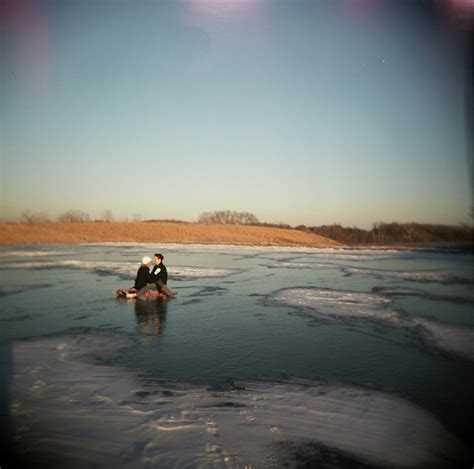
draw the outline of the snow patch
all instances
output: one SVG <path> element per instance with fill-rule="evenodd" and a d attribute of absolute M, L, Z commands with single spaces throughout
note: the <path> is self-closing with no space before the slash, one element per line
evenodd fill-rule
<path fill-rule="evenodd" d="M 71 255 L 71 251 L 36 250 L 0 250 L 0 257 L 21 257 L 19 258 L 32 257 L 30 258 L 37 257 L 58 256 Z"/>
<path fill-rule="evenodd" d="M 354 292 L 315 288 L 291 288 L 280 290 L 266 298 L 267 305 L 287 306 L 303 310 L 308 314 L 318 317 L 336 320 L 350 319 L 366 319 L 387 322 L 396 327 L 410 328 L 418 333 L 426 341 L 447 352 L 474 361 L 474 327 L 443 323 L 420 317 L 408 316 L 395 308 L 391 299 L 375 293 Z"/>
<path fill-rule="evenodd" d="M 352 267 L 343 267 L 341 270 L 347 274 L 358 274 L 367 275 L 375 277 L 394 278 L 404 280 L 419 282 L 455 283 L 464 284 L 469 284 L 474 283 L 474 274 L 471 269 L 471 273 L 466 272 L 465 276 L 460 276 L 458 272 L 442 271 L 401 271 Z"/>
<path fill-rule="evenodd" d="M 133 373 L 116 366 L 96 364 L 90 356 L 102 356 L 129 344 L 128 339 L 91 333 L 16 342 L 13 347 L 14 374 L 11 378 L 11 395 L 16 397 L 9 407 L 17 430 L 17 444 L 20 449 L 25 445 L 36 462 L 45 457 L 74 465 L 104 465 L 116 467 L 142 466 L 165 467 L 264 467 L 271 460 L 277 468 L 295 464 L 290 455 L 281 450 L 282 444 L 302 445 L 312 442 L 332 449 L 359 462 L 392 467 L 417 467 L 452 466 L 464 462 L 467 451 L 441 424 L 433 415 L 409 401 L 387 393 L 340 384 L 300 380 L 281 382 L 243 382 L 232 388 L 218 390 L 193 385 L 147 382 L 145 387 Z"/>
<path fill-rule="evenodd" d="M 120 262 L 114 261 L 91 261 L 69 260 L 60 260 L 58 261 L 38 261 L 0 264 L 0 270 L 13 270 L 18 269 L 22 270 L 59 269 L 63 268 L 87 270 L 104 273 L 112 275 L 118 275 L 133 281 L 140 263 L 127 261 Z M 175 266 L 167 268 L 171 278 L 178 280 L 182 280 L 198 278 L 212 278 L 225 277 L 241 271 L 237 269 L 214 268 L 206 267 L 182 266 Z"/>

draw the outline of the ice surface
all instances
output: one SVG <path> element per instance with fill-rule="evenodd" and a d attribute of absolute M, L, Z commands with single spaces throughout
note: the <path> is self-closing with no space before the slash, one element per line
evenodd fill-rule
<path fill-rule="evenodd" d="M 130 252 L 143 252 L 151 249 L 155 251 L 158 250 L 169 252 L 208 253 L 217 254 L 230 254 L 250 256 L 259 256 L 272 260 L 281 258 L 289 254 L 304 255 L 314 258 L 341 260 L 364 261 L 379 260 L 395 258 L 412 258 L 421 256 L 426 254 L 419 252 L 410 252 L 384 248 L 385 249 L 352 249 L 332 247 L 322 248 L 291 246 L 268 246 L 205 244 L 190 244 L 160 243 L 158 248 L 157 243 L 88 243 L 83 246 L 100 247 L 114 247 L 125 248 Z M 437 253 L 429 253 L 430 257 Z"/>
<path fill-rule="evenodd" d="M 431 293 L 424 290 L 408 287 L 373 287 L 372 291 L 377 294 L 392 298 L 401 296 L 406 297 L 415 297 L 438 301 L 446 301 L 456 303 L 474 303 L 474 297 L 443 295 Z"/>
<path fill-rule="evenodd" d="M 368 389 L 340 384 L 292 380 L 285 382 L 244 382 L 233 388 L 216 390 L 200 386 L 139 380 L 133 373 L 116 366 L 97 364 L 92 357 L 107 355 L 129 344 L 127 338 L 89 333 L 16 342 L 13 347 L 14 356 L 10 409 L 17 432 L 17 446 L 28 452 L 34 462 L 54 461 L 64 466 L 151 467 L 284 467 L 294 461 L 283 451 L 285 442 L 294 445 L 312 442 L 349 456 L 355 461 L 393 467 L 449 467 L 463 462 L 467 450 L 427 411 L 397 396 Z"/>
<path fill-rule="evenodd" d="M 267 304 L 280 304 L 304 309 L 308 308 L 315 311 L 319 314 L 338 317 L 345 317 L 392 318 L 398 314 L 388 308 L 392 301 L 379 295 L 355 292 L 334 290 L 317 288 L 292 288 L 281 290 L 270 296 L 267 300 Z"/>
<path fill-rule="evenodd" d="M 364 268 L 350 267 L 342 267 L 343 272 L 350 274 L 361 274 L 376 277 L 394 278 L 418 282 L 458 283 L 463 284 L 469 283 L 474 283 L 474 274 L 472 270 L 464 275 L 459 275 L 459 272 L 443 271 L 402 271 Z"/>
<path fill-rule="evenodd" d="M 36 261 L 26 262 L 8 263 L 0 264 L 0 269 L 5 270 L 22 270 L 26 272 L 29 270 L 52 269 L 75 269 L 97 271 L 133 278 L 134 277 L 139 266 L 136 262 L 91 261 L 69 260 L 60 260 L 46 261 Z"/>
<path fill-rule="evenodd" d="M 71 251 L 65 251 L 43 250 L 30 250 L 26 249 L 24 250 L 0 250 L 0 257 L 18 257 L 22 258 L 29 257 L 39 257 L 56 256 L 71 255 Z"/>
<path fill-rule="evenodd" d="M 467 326 L 461 326 L 433 321 L 425 318 L 414 318 L 412 321 L 420 326 L 420 333 L 426 341 L 430 341 L 436 346 L 450 353 L 463 357 L 467 359 L 474 360 L 474 328 Z"/>
<path fill-rule="evenodd" d="M 338 320 L 346 318 L 359 319 L 367 319 L 386 322 L 396 327 L 410 328 L 420 334 L 422 338 L 439 348 L 447 352 L 467 359 L 474 360 L 474 328 L 466 326 L 437 322 L 421 317 L 408 316 L 395 308 L 391 299 L 375 293 L 369 293 L 313 288 L 291 288 L 280 290 L 266 298 L 266 304 L 292 307 L 303 310 L 310 315 Z"/>
<path fill-rule="evenodd" d="M 274 268 L 280 268 L 315 269 L 337 268 L 340 267 L 336 264 L 317 262 L 309 262 L 311 261 L 306 262 L 290 261 L 286 261 L 282 260 L 274 263 L 274 264 L 267 267 Z"/>
<path fill-rule="evenodd" d="M 58 269 L 62 268 L 87 270 L 106 273 L 113 275 L 118 275 L 133 280 L 139 267 L 139 263 L 126 261 L 121 262 L 109 261 L 92 261 L 70 260 L 59 260 L 57 261 L 39 261 L 11 263 L 0 264 L 0 269 L 7 270 L 18 269 L 26 271 L 30 269 Z M 171 278 L 179 280 L 198 278 L 208 278 L 225 277 L 240 271 L 237 269 L 213 268 L 205 267 L 183 266 L 173 266 L 168 268 L 168 272 Z"/>
<path fill-rule="evenodd" d="M 339 250 L 332 248 L 326 248 L 324 249 L 318 248 L 291 246 L 264 246 L 242 245 L 234 245 L 230 244 L 226 245 L 218 244 L 188 244 L 166 243 L 133 243 L 125 242 L 127 243 L 88 243 L 83 246 L 97 247 L 102 246 L 108 247 L 112 246 L 117 247 L 126 248 L 131 251 L 142 252 L 151 248 L 155 253 L 157 249 L 168 252 L 176 251 L 193 253 L 234 254 L 248 254 L 257 255 L 262 254 L 299 253 L 335 252 Z"/>
<path fill-rule="evenodd" d="M 32 285 L 5 285 L 0 287 L 0 297 L 10 295 L 22 293 L 30 290 L 43 288 L 47 288 L 53 286 L 52 284 L 34 284 Z"/>
<path fill-rule="evenodd" d="M 167 269 L 172 278 L 183 280 L 185 279 L 200 278 L 213 278 L 226 277 L 241 271 L 238 269 L 215 268 L 207 267 L 202 267 L 180 266 L 173 266 Z"/>

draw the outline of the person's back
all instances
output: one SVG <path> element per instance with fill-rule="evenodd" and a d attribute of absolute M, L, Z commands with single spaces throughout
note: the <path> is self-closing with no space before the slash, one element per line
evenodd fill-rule
<path fill-rule="evenodd" d="M 134 288 L 137 290 L 139 290 L 146 286 L 146 285 L 152 281 L 150 275 L 150 268 L 151 258 L 145 256 L 142 260 L 142 264 L 139 268 L 136 276 Z"/>

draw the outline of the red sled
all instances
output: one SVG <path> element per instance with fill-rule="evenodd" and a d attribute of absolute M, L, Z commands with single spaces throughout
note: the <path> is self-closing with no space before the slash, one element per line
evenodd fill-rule
<path fill-rule="evenodd" d="M 127 290 L 122 289 L 118 289 L 114 290 L 115 295 L 118 297 L 123 297 L 131 299 L 136 298 L 162 298 L 165 296 L 162 292 L 154 291 L 148 291 L 142 295 L 137 296 L 137 290 L 132 288 Z"/>
<path fill-rule="evenodd" d="M 161 292 L 153 291 L 149 291 L 144 294 L 139 296 L 141 298 L 164 298 L 165 295 Z"/>

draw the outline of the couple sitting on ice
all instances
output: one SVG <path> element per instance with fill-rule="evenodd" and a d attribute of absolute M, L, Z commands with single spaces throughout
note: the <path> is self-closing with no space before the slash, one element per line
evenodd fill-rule
<path fill-rule="evenodd" d="M 168 297 L 172 297 L 176 295 L 176 293 L 168 288 L 167 283 L 168 275 L 166 267 L 163 263 L 164 257 L 162 254 L 158 253 L 154 255 L 155 257 L 155 264 L 150 273 L 150 270 L 152 259 L 147 256 L 143 257 L 141 261 L 141 265 L 137 272 L 134 288 L 128 291 L 132 294 L 135 290 L 136 296 L 140 296 L 149 291 L 157 291 L 161 292 Z"/>

